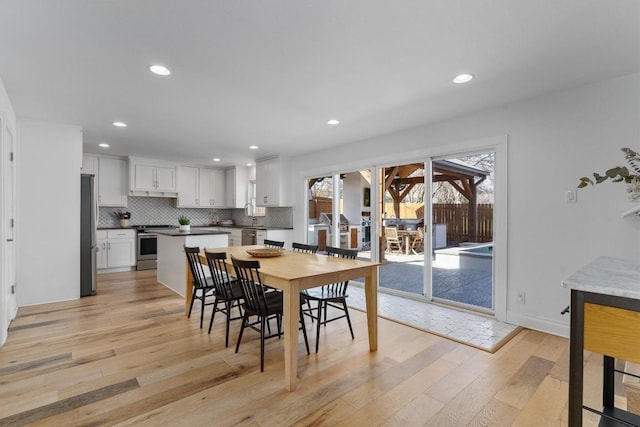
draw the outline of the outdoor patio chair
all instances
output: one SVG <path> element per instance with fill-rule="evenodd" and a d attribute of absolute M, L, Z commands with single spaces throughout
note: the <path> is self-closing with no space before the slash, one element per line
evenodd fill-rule
<path fill-rule="evenodd" d="M 394 227 L 386 227 L 385 230 L 386 248 L 386 252 L 393 252 L 402 253 L 402 244 L 399 238 L 397 229 Z"/>
<path fill-rule="evenodd" d="M 411 247 L 412 252 L 417 254 L 419 250 L 420 252 L 424 251 L 424 230 L 421 226 L 417 228 L 417 233 L 413 240 Z"/>

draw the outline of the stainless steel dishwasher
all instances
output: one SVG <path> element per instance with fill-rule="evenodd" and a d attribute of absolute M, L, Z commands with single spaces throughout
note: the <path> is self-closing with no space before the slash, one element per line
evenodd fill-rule
<path fill-rule="evenodd" d="M 256 238 L 257 230 L 253 229 L 242 229 L 242 237 L 241 241 L 243 246 L 248 245 L 256 245 L 257 238 L 256 240 Z"/>

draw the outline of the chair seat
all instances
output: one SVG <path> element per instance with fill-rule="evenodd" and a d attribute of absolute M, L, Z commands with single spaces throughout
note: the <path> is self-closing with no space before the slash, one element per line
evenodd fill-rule
<path fill-rule="evenodd" d="M 313 300 L 329 300 L 327 301 L 336 300 L 340 300 L 344 299 L 348 297 L 348 293 L 339 292 L 324 287 L 320 288 L 314 288 L 302 291 L 300 296 L 304 299 Z"/>
<path fill-rule="evenodd" d="M 258 312 L 247 307 L 247 305 L 243 303 L 243 309 L 247 311 L 251 315 L 271 316 L 270 315 L 282 313 L 283 307 L 283 294 L 280 292 L 265 292 L 266 306 L 266 311 L 262 312 Z"/>

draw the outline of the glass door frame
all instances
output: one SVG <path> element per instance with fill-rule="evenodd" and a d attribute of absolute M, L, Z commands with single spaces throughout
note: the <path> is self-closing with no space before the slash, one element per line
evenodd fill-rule
<path fill-rule="evenodd" d="M 381 198 L 379 180 L 379 175 L 382 168 L 392 164 L 415 163 L 421 159 L 425 164 L 425 175 L 431 174 L 431 161 L 442 156 L 454 157 L 460 155 L 492 151 L 496 153 L 495 167 L 494 222 L 494 317 L 501 321 L 507 321 L 507 296 L 508 290 L 507 279 L 508 227 L 508 135 L 495 136 L 445 144 L 399 154 L 396 153 L 347 164 L 318 169 L 304 173 L 305 186 L 300 195 L 305 202 L 303 206 L 304 224 L 308 227 L 308 179 L 319 176 L 334 176 L 342 171 L 371 170 L 371 261 L 379 262 L 381 223 Z M 431 227 L 432 221 L 431 203 L 424 205 L 425 227 Z M 431 272 L 431 259 L 427 257 L 424 270 L 426 284 L 427 277 Z M 425 247 L 432 247 L 432 233 L 425 233 Z M 431 197 L 431 179 L 425 183 L 425 189 Z"/>

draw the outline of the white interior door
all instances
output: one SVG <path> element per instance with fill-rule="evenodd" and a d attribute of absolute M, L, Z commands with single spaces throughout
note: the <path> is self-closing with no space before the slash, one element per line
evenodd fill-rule
<path fill-rule="evenodd" d="M 15 142 L 14 133 L 0 117 L 0 145 L 2 149 L 2 198 L 2 247 L 2 292 L 0 305 L 4 308 L 2 322 L 3 331 L 6 331 L 11 320 L 15 317 L 17 310 L 16 272 L 15 227 L 15 174 L 14 163 Z"/>

